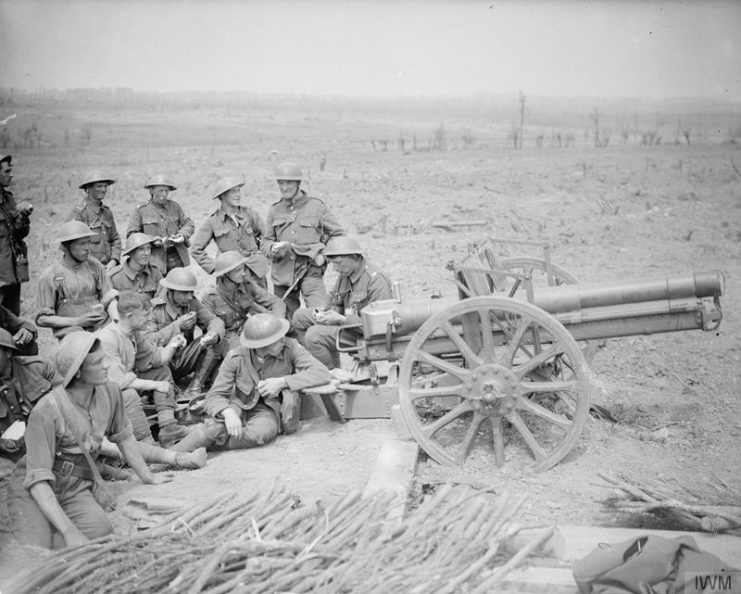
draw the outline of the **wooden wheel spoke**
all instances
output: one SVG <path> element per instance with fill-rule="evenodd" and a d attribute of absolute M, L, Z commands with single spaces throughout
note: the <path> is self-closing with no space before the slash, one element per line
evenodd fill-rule
<path fill-rule="evenodd" d="M 415 359 L 420 362 L 426 363 L 435 367 L 462 380 L 469 374 L 468 370 L 443 360 L 436 356 L 420 350 L 415 353 Z"/>
<path fill-rule="evenodd" d="M 534 381 L 532 382 L 521 382 L 519 386 L 521 393 L 544 393 L 548 392 L 575 391 L 577 387 L 577 381 L 544 381 L 542 382 Z"/>
<path fill-rule="evenodd" d="M 526 410 L 544 419 L 557 426 L 566 432 L 573 426 L 573 422 L 566 417 L 553 412 L 540 405 L 528 398 L 521 398 L 518 399 L 518 408 L 522 410 Z"/>
<path fill-rule="evenodd" d="M 441 417 L 428 425 L 422 427 L 421 431 L 425 438 L 430 439 L 438 431 L 464 414 L 472 410 L 468 401 L 463 401 L 456 406 Z"/>
<path fill-rule="evenodd" d="M 513 371 L 520 379 L 529 372 L 544 364 L 544 363 L 558 354 L 563 352 L 563 348 L 558 344 L 554 344 L 536 355 L 529 360 L 513 367 Z"/>
<path fill-rule="evenodd" d="M 493 449 L 494 447 L 495 463 L 496 467 L 501 467 L 504 463 L 505 458 L 504 455 L 504 441 L 503 418 L 498 416 L 496 417 L 490 417 L 490 422 L 492 427 Z"/>
<path fill-rule="evenodd" d="M 457 459 L 458 463 L 462 465 L 465 461 L 469 454 L 481 424 L 486 417 L 477 412 L 474 412 L 473 417 L 463 440 L 462 448 L 458 454 Z"/>
<path fill-rule="evenodd" d="M 423 398 L 432 398 L 461 395 L 459 390 L 463 384 L 457 384 L 450 386 L 441 386 L 426 388 L 413 388 L 409 390 L 409 394 L 412 400 L 415 400 Z"/>
<path fill-rule="evenodd" d="M 451 323 L 447 320 L 443 320 L 440 325 L 440 327 L 448 336 L 458 349 L 461 354 L 464 358 L 471 369 L 472 368 L 481 365 L 483 362 L 481 358 L 477 355 Z"/>
<path fill-rule="evenodd" d="M 486 308 L 482 308 L 478 310 L 480 320 L 482 341 L 481 359 L 487 363 L 494 362 L 495 358 L 495 347 L 493 335 L 493 331 L 490 314 L 491 314 L 490 310 Z"/>
<path fill-rule="evenodd" d="M 512 337 L 509 342 L 508 351 L 506 355 L 506 359 L 503 363 L 506 365 L 510 365 L 514 359 L 517 352 L 520 348 L 530 357 L 532 357 L 531 353 L 521 345 L 522 340 L 529 327 L 532 325 L 532 321 L 528 320 L 523 320 Z"/>
<path fill-rule="evenodd" d="M 517 430 L 520 434 L 538 462 L 542 460 L 546 456 L 546 452 L 543 448 L 537 441 L 523 419 L 517 412 L 512 412 L 507 418 Z"/>

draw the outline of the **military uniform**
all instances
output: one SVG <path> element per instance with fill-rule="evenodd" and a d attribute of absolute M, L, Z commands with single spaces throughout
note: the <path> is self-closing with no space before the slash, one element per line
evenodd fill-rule
<path fill-rule="evenodd" d="M 291 286 L 299 279 L 295 287 L 285 299 L 289 321 L 300 305 L 299 293 L 303 295 L 307 307 L 312 308 L 327 306 L 327 296 L 323 281 L 324 267 L 313 265 L 313 260 L 322 250 L 328 238 L 345 234 L 344 230 L 330 210 L 320 199 L 309 196 L 303 190 L 290 202 L 282 199 L 271 206 L 267 218 L 266 234 L 261 243 L 261 248 L 266 256 L 272 257 L 271 250 L 273 244 L 282 241 L 288 242 L 292 245 L 288 253 L 280 259 L 272 258 L 271 273 L 276 295 L 283 296 Z"/>
<path fill-rule="evenodd" d="M 212 213 L 198 229 L 193 237 L 191 245 L 191 253 L 196 261 L 204 270 L 210 274 L 214 272 L 215 262 L 205 251 L 212 239 L 216 244 L 220 253 L 231 251 L 237 251 L 248 259 L 246 264 L 257 279 L 265 279 L 269 266 L 267 259 L 259 250 L 259 245 L 264 233 L 264 223 L 259 214 L 249 207 L 239 207 L 237 214 L 233 216 L 228 214 L 221 208 Z M 266 286 L 265 281 L 261 281 L 261 285 Z"/>
<path fill-rule="evenodd" d="M 117 263 L 121 263 L 121 241 L 111 209 L 103 203 L 96 203 L 93 199 L 86 198 L 73 208 L 68 220 L 78 220 L 84 222 L 96 235 L 90 238 L 91 255 L 97 259 L 104 265 L 113 260 Z"/>
<path fill-rule="evenodd" d="M 38 330 L 34 324 L 27 320 L 21 318 L 5 307 L 0 304 L 0 328 L 8 331 L 11 335 L 15 335 L 19 330 L 24 329 L 28 330 L 34 337 L 32 341 L 24 345 L 16 345 L 18 352 L 23 355 L 34 355 L 38 354 L 38 345 L 36 341 L 38 334 Z"/>
<path fill-rule="evenodd" d="M 75 434 L 84 436 L 83 446 L 89 451 L 93 459 L 97 459 L 104 436 L 114 443 L 121 443 L 132 436 L 131 424 L 126 417 L 120 389 L 113 383 L 97 386 L 88 410 L 71 401 L 64 388 L 59 386 L 37 403 L 30 415 L 25 437 L 27 453 L 13 472 L 8 489 L 8 511 L 14 535 L 22 543 L 51 548 L 55 530 L 29 492 L 31 486 L 45 481 L 49 482 L 63 511 L 84 535 L 91 539 L 112 533 L 113 529 L 109 517 L 92 496 L 93 474 L 76 441 Z M 59 402 L 60 398 L 67 398 L 66 405 Z M 65 413 L 60 412 L 64 405 Z"/>
<path fill-rule="evenodd" d="M 20 255 L 27 258 L 27 248 L 24 239 L 28 234 L 30 229 L 30 221 L 27 215 L 18 212 L 12 192 L 4 188 L 0 188 L 0 302 L 16 315 L 20 315 L 20 283 L 28 281 L 28 277 L 20 275 L 17 266 L 17 260 Z"/>
<path fill-rule="evenodd" d="M 239 334 L 246 319 L 252 314 L 267 312 L 281 318 L 285 317 L 285 304 L 278 298 L 261 287 L 256 282 L 249 280 L 241 285 L 236 286 L 232 283 L 226 284 L 219 279 L 216 286 L 210 289 L 202 298 L 202 302 L 205 308 L 225 322 L 227 349 L 233 348 L 238 345 Z M 234 287 L 230 291 L 227 286 Z"/>
<path fill-rule="evenodd" d="M 32 356 L 10 356 L 11 373 L 9 377 L 0 377 L 0 435 L 15 422 L 20 421 L 27 422 L 31 411 L 41 397 L 51 391 L 54 386 L 60 383 L 61 379 L 56 373 L 52 365 L 38 357 Z M 0 455 L 14 458 L 25 452 L 23 438 L 16 440 L 0 439 Z"/>
<path fill-rule="evenodd" d="M 36 308 L 37 312 L 35 320 L 44 315 L 53 315 L 65 317 L 76 317 L 90 312 L 93 307 L 102 305 L 106 309 L 110 302 L 120 294 L 112 287 L 102 263 L 91 257 L 83 262 L 72 263 L 65 258 L 49 266 L 39 277 Z M 60 339 L 75 329 L 73 326 L 68 328 L 53 328 L 53 335 Z M 108 317 L 97 326 L 83 328 L 83 330 L 92 331 L 96 330 L 108 322 Z"/>
<path fill-rule="evenodd" d="M 361 320 L 359 314 L 364 307 L 373 302 L 392 298 L 392 284 L 387 275 L 373 263 L 364 260 L 354 273 L 346 277 L 340 277 L 330 296 L 330 308 L 346 316 L 345 325 L 360 324 Z M 339 354 L 336 348 L 336 338 L 339 326 L 317 324 L 314 320 L 313 311 L 307 308 L 302 308 L 297 311 L 293 318 L 293 325 L 310 353 L 328 367 L 339 367 Z"/>
<path fill-rule="evenodd" d="M 280 377 L 285 378 L 289 390 L 295 391 L 328 383 L 330 379 L 329 371 L 293 339 L 285 338 L 283 350 L 277 357 L 266 356 L 263 360 L 259 359 L 255 351 L 242 346 L 229 351 L 204 402 L 204 408 L 211 417 L 203 426 L 209 449 L 238 449 L 254 447 L 270 442 L 278 435 L 280 428 L 280 403 L 278 398 L 263 399 L 259 394 L 257 384 L 262 379 Z M 240 417 L 243 424 L 242 435 L 238 438 L 229 437 L 222 419 L 225 408 L 232 408 Z"/>
<path fill-rule="evenodd" d="M 126 291 L 134 291 L 145 294 L 150 298 L 154 298 L 159 289 L 159 281 L 164 277 L 157 266 L 147 266 L 138 272 L 134 272 L 125 261 L 112 269 L 108 273 L 109 280 L 113 288 L 121 292 Z"/>
<path fill-rule="evenodd" d="M 175 201 L 168 199 L 163 208 L 151 201 L 144 204 L 138 205 L 130 217 L 126 232 L 127 237 L 136 232 L 142 232 L 154 237 L 160 237 L 165 238 L 180 234 L 185 239 L 184 243 L 168 247 L 152 245 L 151 264 L 158 267 L 163 275 L 173 268 L 178 267 L 187 267 L 190 262 L 188 251 L 188 245 L 195 228 L 192 220 L 186 216 L 180 204 Z"/>

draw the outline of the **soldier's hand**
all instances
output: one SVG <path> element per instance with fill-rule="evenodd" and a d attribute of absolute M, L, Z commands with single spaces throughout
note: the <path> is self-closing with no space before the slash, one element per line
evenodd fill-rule
<path fill-rule="evenodd" d="M 170 391 L 171 387 L 171 385 L 169 381 L 156 381 L 155 384 L 156 384 L 155 391 L 160 392 L 164 392 L 166 393 Z"/>
<path fill-rule="evenodd" d="M 262 380 L 258 383 L 258 391 L 261 397 L 266 398 L 275 397 L 279 395 L 282 390 L 288 387 L 285 379 L 281 377 L 269 378 Z"/>
<path fill-rule="evenodd" d="M 333 310 L 327 310 L 325 311 L 317 311 L 314 317 L 318 324 L 331 325 L 339 325 L 345 322 L 345 316 Z"/>
<path fill-rule="evenodd" d="M 183 347 L 187 344 L 187 339 L 181 334 L 177 334 L 168 344 L 168 346 L 177 349 Z"/>
<path fill-rule="evenodd" d="M 151 479 L 143 480 L 144 484 L 149 484 L 153 485 L 166 483 L 174 481 L 174 473 L 158 473 L 152 475 Z"/>
<path fill-rule="evenodd" d="M 91 327 L 103 322 L 106 318 L 107 314 L 104 309 L 100 311 L 92 311 L 82 315 L 78 319 L 77 325 L 81 326 L 83 328 Z"/>
<path fill-rule="evenodd" d="M 13 337 L 14 342 L 18 345 L 25 345 L 29 343 L 33 340 L 34 336 L 32 332 L 25 328 L 21 328 Z"/>
<path fill-rule="evenodd" d="M 209 332 L 208 332 L 202 336 L 200 342 L 202 346 L 210 346 L 218 341 L 218 336 Z"/>
<path fill-rule="evenodd" d="M 227 432 L 230 437 L 238 438 L 241 436 L 242 428 L 241 420 L 238 414 L 232 408 L 227 408 L 222 412 Z"/>
<path fill-rule="evenodd" d="M 274 242 L 271 248 L 271 252 L 274 258 L 280 259 L 286 255 L 290 249 L 291 245 L 289 242 L 284 241 Z"/>
<path fill-rule="evenodd" d="M 195 312 L 189 312 L 177 318 L 178 325 L 181 331 L 184 330 L 189 330 L 191 329 L 196 325 L 197 317 Z"/>
<path fill-rule="evenodd" d="M 163 238 L 158 236 L 152 242 L 152 246 L 157 247 L 162 247 L 163 243 Z"/>
<path fill-rule="evenodd" d="M 18 213 L 22 215 L 27 217 L 33 212 L 34 208 L 33 204 L 26 200 L 25 200 L 17 204 L 16 209 Z"/>
<path fill-rule="evenodd" d="M 168 241 L 173 245 L 182 244 L 185 240 L 183 235 L 178 233 L 178 234 L 168 237 Z"/>
<path fill-rule="evenodd" d="M 89 542 L 89 538 L 82 533 L 76 526 L 74 526 L 62 534 L 68 547 L 72 547 L 79 546 L 85 544 Z"/>
<path fill-rule="evenodd" d="M 109 271 L 116 267 L 118 264 L 119 263 L 114 260 L 110 260 L 105 266 L 106 271 Z"/>

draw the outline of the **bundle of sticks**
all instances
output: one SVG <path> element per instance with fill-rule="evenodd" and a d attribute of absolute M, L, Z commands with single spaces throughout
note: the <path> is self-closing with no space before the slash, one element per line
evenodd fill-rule
<path fill-rule="evenodd" d="M 16 577 L 9 591 L 19 594 L 34 593 L 204 593 L 346 592 L 361 593 L 389 592 L 453 594 L 462 590 L 481 594 L 492 591 L 512 569 L 519 566 L 553 535 L 555 527 L 548 527 L 513 547 L 517 534 L 510 520 L 525 500 L 491 496 L 464 486 L 445 485 L 402 520 L 386 518 L 395 495 L 381 493 L 365 499 L 356 491 L 325 504 L 300 505 L 296 497 L 274 485 L 267 491 L 240 498 L 232 493 L 173 514 L 153 528 L 126 536 L 107 536 L 78 547 L 58 552 Z"/>
<path fill-rule="evenodd" d="M 692 529 L 710 532 L 723 532 L 731 534 L 741 534 L 741 486 L 730 484 L 716 476 L 712 477 L 700 487 L 691 488 L 680 484 L 676 481 L 661 479 L 644 479 L 640 484 L 611 476 L 598 472 L 599 477 L 615 488 L 603 503 L 612 509 L 630 513 L 649 513 L 668 516 L 683 525 Z"/>

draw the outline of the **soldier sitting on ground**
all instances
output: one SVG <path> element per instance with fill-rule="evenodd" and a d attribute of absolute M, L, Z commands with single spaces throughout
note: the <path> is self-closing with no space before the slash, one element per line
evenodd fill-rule
<path fill-rule="evenodd" d="M 56 370 L 62 379 L 61 384 L 37 403 L 30 414 L 25 437 L 27 452 L 13 472 L 8 489 L 8 512 L 14 536 L 22 543 L 51 548 L 55 534 L 60 534 L 68 546 L 80 545 L 92 539 L 112 533 L 113 527 L 107 514 L 95 498 L 97 476 L 88 460 L 96 461 L 104 436 L 117 444 L 131 467 L 145 484 L 155 484 L 172 480 L 166 476 L 152 474 L 142 457 L 125 412 L 120 388 L 108 380 L 105 356 L 94 333 L 75 331 L 64 338 L 55 357 Z"/>
<path fill-rule="evenodd" d="M 192 378 L 183 395 L 183 400 L 191 400 L 202 393 L 204 385 L 226 350 L 226 344 L 223 340 L 225 333 L 224 322 L 204 307 L 200 300 L 195 297 L 195 291 L 198 287 L 197 279 L 191 270 L 184 268 L 174 268 L 159 283 L 166 290 L 152 301 L 153 307 L 152 315 L 154 331 L 151 335 L 156 345 L 166 345 L 174 335 L 182 333 L 187 342 L 186 346 L 178 351 L 170 363 L 174 381 L 178 383 L 192 373 Z M 203 333 L 196 338 L 195 332 L 196 325 Z"/>
<path fill-rule="evenodd" d="M 178 267 L 187 267 L 190 262 L 188 251 L 188 243 L 194 231 L 194 223 L 185 213 L 179 203 L 169 198 L 169 193 L 177 188 L 163 175 L 155 175 L 143 186 L 150 191 L 150 201 L 136 207 L 129 220 L 126 233 L 127 238 L 136 233 L 145 233 L 153 238 L 151 261 L 152 265 L 158 267 L 164 277 L 171 269 Z"/>
<path fill-rule="evenodd" d="M 387 275 L 377 266 L 366 259 L 362 249 L 356 240 L 343 236 L 330 239 L 324 251 L 324 255 L 338 273 L 339 277 L 336 285 L 330 293 L 330 308 L 299 309 L 293 317 L 293 326 L 299 338 L 313 356 L 333 370 L 341 365 L 336 340 L 340 325 L 360 325 L 359 313 L 365 306 L 376 301 L 392 298 L 392 285 Z"/>
<path fill-rule="evenodd" d="M 228 251 L 217 256 L 213 275 L 216 277 L 216 286 L 208 290 L 202 299 L 203 305 L 212 313 L 221 319 L 225 323 L 227 350 L 239 346 L 239 337 L 243 324 L 249 316 L 258 313 L 270 313 L 279 317 L 285 317 L 286 308 L 282 300 L 261 287 L 253 280 L 247 267 L 248 259 L 236 251 Z"/>
<path fill-rule="evenodd" d="M 247 259 L 246 265 L 250 270 L 255 280 L 263 289 L 267 288 L 267 275 L 269 264 L 265 256 L 260 252 L 259 245 L 264 233 L 264 223 L 259 214 L 241 201 L 241 187 L 245 184 L 233 178 L 224 178 L 218 181 L 212 193 L 212 198 L 220 201 L 220 207 L 209 216 L 197 230 L 192 242 L 191 253 L 198 264 L 211 275 L 215 269 L 215 261 L 206 252 L 207 246 L 213 241 L 216 245 L 219 253 L 230 251 L 237 251 Z"/>
<path fill-rule="evenodd" d="M 150 298 L 154 297 L 159 289 L 159 281 L 164 277 L 158 267 L 151 265 L 152 245 L 156 238 L 144 233 L 133 233 L 127 238 L 124 251 L 122 253 L 123 262 L 109 271 L 109 278 L 113 288 L 119 291 L 137 291 L 146 295 Z"/>
<path fill-rule="evenodd" d="M 87 225 L 92 232 L 90 240 L 91 248 L 91 255 L 109 270 L 121 262 L 121 241 L 112 211 L 103 201 L 108 191 L 109 186 L 114 184 L 115 180 L 97 171 L 93 171 L 88 173 L 79 187 L 86 193 L 85 198 L 74 207 L 68 218 L 69 221 L 79 221 Z"/>
<path fill-rule="evenodd" d="M 284 336 L 290 327 L 287 320 L 265 313 L 252 315 L 245 323 L 241 335 L 241 345 L 229 351 L 204 402 L 204 408 L 209 417 L 205 423 L 196 426 L 187 437 L 172 448 L 178 451 L 190 451 L 199 447 L 215 450 L 250 448 L 263 445 L 275 439 L 282 427 L 287 434 L 298 429 L 299 390 L 329 383 L 330 375 L 326 367 L 309 354 L 296 340 Z"/>
<path fill-rule="evenodd" d="M 91 238 L 96 236 L 85 223 L 77 221 L 69 221 L 60 225 L 59 232 L 60 249 L 63 257 L 42 272 L 38 280 L 36 324 L 41 327 L 48 327 L 52 329 L 54 336 L 61 339 L 67 333 L 80 329 L 92 332 L 100 328 L 111 319 L 118 319 L 116 300 L 119 291 L 113 289 L 102 265 L 97 259 L 91 256 Z"/>

